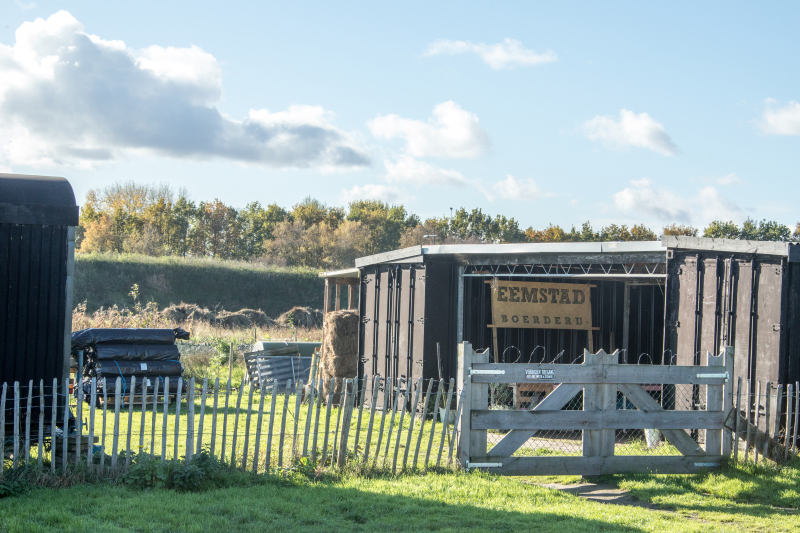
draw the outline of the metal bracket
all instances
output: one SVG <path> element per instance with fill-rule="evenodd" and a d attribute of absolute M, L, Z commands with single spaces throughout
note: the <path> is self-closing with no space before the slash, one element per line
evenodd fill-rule
<path fill-rule="evenodd" d="M 501 375 L 505 374 L 505 370 L 498 370 L 490 369 L 482 370 L 470 368 L 469 373 L 470 376 L 475 375 Z"/>
<path fill-rule="evenodd" d="M 727 371 L 724 373 L 711 373 L 705 374 L 699 373 L 695 375 L 699 379 L 725 379 L 726 384 L 728 382 L 730 377 Z"/>
<path fill-rule="evenodd" d="M 472 468 L 501 468 L 503 465 L 503 463 L 472 463 L 468 461 L 466 463 L 466 469 L 468 470 Z"/>
<path fill-rule="evenodd" d="M 773 327 L 773 331 L 776 332 L 780 332 L 781 330 L 781 324 L 774 324 Z"/>

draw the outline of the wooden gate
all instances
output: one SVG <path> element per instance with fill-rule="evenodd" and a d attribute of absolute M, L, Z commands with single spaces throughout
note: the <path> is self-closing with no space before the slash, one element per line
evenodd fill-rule
<path fill-rule="evenodd" d="M 618 352 L 592 354 L 585 350 L 583 364 L 504 364 L 488 362 L 489 352 L 476 353 L 468 342 L 459 346 L 459 390 L 463 391 L 463 409 L 460 424 L 459 460 L 465 469 L 480 469 L 507 475 L 596 475 L 632 472 L 665 473 L 689 473 L 719 466 L 722 459 L 731 453 L 731 434 L 725 427 L 725 420 L 732 408 L 733 350 L 725 347 L 717 357 L 707 353 L 707 366 L 638 365 L 618 364 Z M 579 437 L 580 443 L 572 453 L 556 453 L 519 455 L 528 441 L 549 430 L 563 430 Z M 664 438 L 654 449 L 668 448 L 670 454 L 652 454 L 641 445 L 642 452 L 631 451 L 618 441 L 626 435 L 642 435 L 644 429 L 652 435 L 658 430 Z M 541 391 L 550 387 L 549 395 L 528 410 L 518 410 L 517 391 L 536 383 Z M 497 402 L 494 394 L 501 389 L 514 391 L 514 401 Z M 486 435 L 491 435 L 495 442 L 489 442 Z M 572 409 L 563 410 L 568 403 Z M 627 455 L 620 454 L 624 447 Z"/>

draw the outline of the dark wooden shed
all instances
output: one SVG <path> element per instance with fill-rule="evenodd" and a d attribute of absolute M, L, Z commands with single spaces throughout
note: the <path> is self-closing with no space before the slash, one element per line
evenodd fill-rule
<path fill-rule="evenodd" d="M 40 380 L 44 380 L 47 390 L 51 390 L 53 378 L 58 378 L 62 386 L 69 369 L 75 228 L 78 224 L 79 211 L 72 188 L 65 178 L 54 177 L 0 174 L 0 383 L 18 381 L 26 393 L 28 383 L 33 380 L 37 394 Z"/>
<path fill-rule="evenodd" d="M 360 302 L 361 326 L 359 350 L 362 373 L 411 379 L 439 378 L 438 344 L 441 355 L 441 376 L 447 380 L 456 375 L 456 343 L 469 340 L 476 349 L 489 348 L 498 362 L 576 362 L 585 350 L 621 350 L 625 363 L 697 364 L 706 351 L 717 353 L 725 345 L 734 346 L 736 375 L 753 380 L 792 383 L 800 378 L 800 340 L 791 331 L 800 329 L 800 244 L 677 237 L 665 237 L 662 241 L 648 242 L 419 246 L 357 259 L 361 283 Z M 592 330 L 497 328 L 491 323 L 491 279 L 591 284 Z"/>

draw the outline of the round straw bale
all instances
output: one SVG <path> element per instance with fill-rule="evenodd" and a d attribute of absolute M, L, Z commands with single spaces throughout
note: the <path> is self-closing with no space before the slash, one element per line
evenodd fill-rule
<path fill-rule="evenodd" d="M 318 328 L 322 326 L 323 314 L 321 310 L 315 310 L 308 307 L 295 307 L 280 315 L 275 321 L 278 325 L 285 327 L 291 327 L 292 325 L 297 328 Z"/>

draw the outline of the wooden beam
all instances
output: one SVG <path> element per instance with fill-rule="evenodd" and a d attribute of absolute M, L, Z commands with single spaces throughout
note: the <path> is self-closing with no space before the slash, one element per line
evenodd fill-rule
<path fill-rule="evenodd" d="M 676 474 L 702 472 L 721 465 L 722 457 L 701 455 L 687 456 L 632 456 L 590 457 L 568 456 L 530 457 L 499 457 L 490 455 L 485 457 L 472 457 L 470 463 L 492 463 L 501 462 L 502 467 L 478 469 L 494 474 L 511 475 L 576 475 L 591 476 L 626 473 L 661 473 Z"/>
<path fill-rule="evenodd" d="M 550 410 L 544 411 L 534 410 L 472 410 L 471 429 L 554 430 L 598 430 L 623 428 L 630 429 L 672 429 L 681 430 L 689 428 L 699 428 L 723 430 L 727 414 L 721 411 L 666 411 L 650 412 L 638 410 L 593 411 L 571 410 Z"/>
<path fill-rule="evenodd" d="M 503 370 L 504 374 L 492 375 L 473 374 L 471 378 L 473 383 L 549 383 L 600 384 L 606 383 L 639 384 L 695 384 L 718 385 L 724 384 L 725 378 L 717 378 L 697 377 L 698 374 L 705 375 L 709 374 L 709 368 L 704 366 L 638 365 L 595 364 L 584 364 L 578 365 L 566 364 L 474 363 L 473 370 Z M 529 370 L 553 370 L 553 380 L 532 380 L 528 378 Z"/>
<path fill-rule="evenodd" d="M 619 389 L 638 409 L 652 413 L 654 412 L 663 411 L 663 409 L 640 385 L 622 384 L 618 384 Z M 702 455 L 704 452 L 700 446 L 682 429 L 680 430 L 666 429 L 661 431 L 667 439 L 684 455 L 690 456 L 697 455 Z M 699 413 L 696 411 L 690 411 L 693 413 Z"/>

